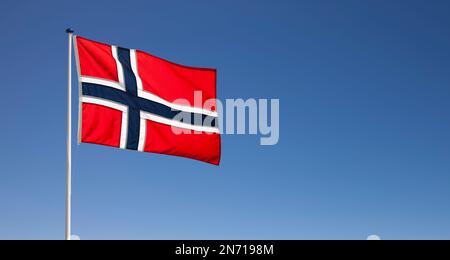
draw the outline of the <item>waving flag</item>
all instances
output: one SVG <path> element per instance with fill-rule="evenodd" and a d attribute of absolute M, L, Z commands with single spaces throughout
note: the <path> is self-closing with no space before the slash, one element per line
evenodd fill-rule
<path fill-rule="evenodd" d="M 86 143 L 91 143 L 144 152 L 149 152 L 179 156 L 190 158 L 218 165 L 220 161 L 220 134 L 217 126 L 216 97 L 216 71 L 212 69 L 188 67 L 173 63 L 138 50 L 124 48 L 101 43 L 76 36 L 74 38 L 80 87 L 79 140 Z"/>

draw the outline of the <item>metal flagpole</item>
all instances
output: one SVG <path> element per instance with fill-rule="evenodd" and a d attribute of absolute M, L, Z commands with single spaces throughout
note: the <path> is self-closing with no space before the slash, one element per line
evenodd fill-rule
<path fill-rule="evenodd" d="M 67 178 L 66 209 L 66 229 L 65 236 L 66 240 L 71 240 L 71 137 L 72 133 L 71 128 L 71 85 L 72 79 L 71 75 L 72 63 L 72 42 L 73 30 L 69 28 L 65 30 L 68 35 L 68 86 L 67 90 L 68 94 L 67 105 L 67 156 L 66 160 L 67 166 Z"/>

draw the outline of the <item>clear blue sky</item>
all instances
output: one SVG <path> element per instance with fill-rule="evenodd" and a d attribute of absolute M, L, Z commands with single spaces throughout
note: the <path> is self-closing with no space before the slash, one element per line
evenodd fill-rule
<path fill-rule="evenodd" d="M 5 0 L 0 11 L 1 50 L 0 69 L 2 92 L 0 137 L 0 239 L 62 239 L 64 235 L 65 194 L 66 72 L 67 39 L 64 29 L 71 25 L 79 35 L 105 42 L 143 50 L 185 65 L 218 67 L 218 93 L 220 98 L 279 98 L 281 113 L 280 144 L 272 147 L 261 147 L 257 136 L 223 136 L 223 156 L 220 168 L 181 158 L 126 151 L 86 144 L 73 148 L 73 232 L 83 239 L 364 239 L 372 233 L 387 239 L 450 238 L 450 2 L 445 0 L 363 1 L 355 0 L 333 1 L 116 1 L 19 1 Z M 74 102 L 74 125 L 76 121 L 76 107 Z"/>

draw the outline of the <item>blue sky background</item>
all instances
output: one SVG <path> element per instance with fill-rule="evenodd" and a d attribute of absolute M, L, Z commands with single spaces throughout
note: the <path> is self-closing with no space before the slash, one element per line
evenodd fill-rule
<path fill-rule="evenodd" d="M 181 158 L 126 151 L 86 144 L 73 148 L 73 233 L 84 239 L 364 239 L 372 233 L 387 239 L 450 239 L 450 2 L 445 0 L 363 1 L 353 0 L 333 1 L 124 1 L 7 1 L 2 1 L 0 12 L 0 70 L 2 91 L 0 137 L 0 239 L 64 239 L 65 194 L 66 73 L 67 39 L 64 29 L 71 25 L 79 35 L 105 42 L 143 50 L 185 65 L 216 67 L 218 71 L 218 92 L 220 98 L 279 98 L 281 109 L 280 144 L 272 147 L 261 147 L 257 136 L 223 136 L 223 156 L 220 168 Z M 76 123 L 76 99 L 73 108 Z"/>

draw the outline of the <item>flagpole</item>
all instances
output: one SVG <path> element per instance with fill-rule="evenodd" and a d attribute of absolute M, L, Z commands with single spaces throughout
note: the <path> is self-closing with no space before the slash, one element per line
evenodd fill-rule
<path fill-rule="evenodd" d="M 66 221 L 65 240 L 71 240 L 71 185 L 71 140 L 72 133 L 71 128 L 72 128 L 71 123 L 71 107 L 72 103 L 71 96 L 71 92 L 72 86 L 71 88 L 72 78 L 71 72 L 72 66 L 72 37 L 74 32 L 71 28 L 65 30 L 68 35 L 68 80 L 67 95 L 68 93 L 67 100 L 67 147 L 66 168 L 67 177 L 66 189 L 67 187 L 66 196 Z"/>

